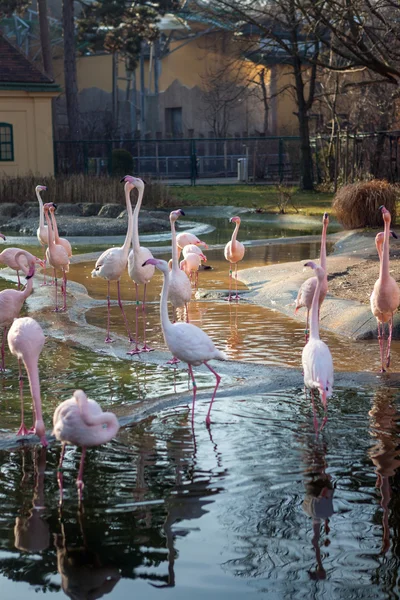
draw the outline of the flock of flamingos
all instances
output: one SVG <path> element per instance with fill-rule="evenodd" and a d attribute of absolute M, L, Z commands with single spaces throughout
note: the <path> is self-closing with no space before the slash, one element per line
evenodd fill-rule
<path fill-rule="evenodd" d="M 152 351 L 146 340 L 146 287 L 157 268 L 164 274 L 160 303 L 160 316 L 165 342 L 173 356 L 169 363 L 183 362 L 187 364 L 193 385 L 192 422 L 193 423 L 197 387 L 192 368 L 203 364 L 215 375 L 216 381 L 205 422 L 210 425 L 210 414 L 221 377 L 207 362 L 211 360 L 227 360 L 227 356 L 216 348 L 209 336 L 200 328 L 190 323 L 188 307 L 192 294 L 192 277 L 196 278 L 201 261 L 206 259 L 201 248 L 207 248 L 206 244 L 190 233 L 176 234 L 175 223 L 184 212 L 180 209 L 171 212 L 172 260 L 168 263 L 153 257 L 149 249 L 140 246 L 138 220 L 146 183 L 141 179 L 128 175 L 123 178 L 128 219 L 127 232 L 123 247 L 107 249 L 98 259 L 91 276 L 107 279 L 107 332 L 105 343 L 113 343 L 110 334 L 110 285 L 113 280 L 117 284 L 118 302 L 130 342 L 135 346 L 127 354 L 135 354 Z M 44 285 L 46 285 L 46 262 L 50 264 L 54 271 L 55 311 L 65 311 L 67 307 L 67 274 L 72 251 L 69 241 L 59 237 L 55 215 L 56 204 L 51 203 L 43 204 L 40 193 L 46 190 L 46 186 L 36 186 L 36 193 L 40 207 L 40 218 L 37 238 L 45 250 L 44 261 L 19 248 L 6 248 L 0 255 L 0 262 L 17 271 L 18 289 L 6 289 L 0 293 L 0 325 L 3 329 L 0 370 L 5 370 L 5 342 L 7 337 L 10 352 L 18 358 L 21 401 L 21 425 L 16 435 L 36 434 L 44 447 L 48 444 L 42 413 L 38 361 L 45 342 L 45 336 L 38 322 L 29 317 L 18 318 L 25 299 L 32 293 L 34 272 L 38 264 L 44 269 Z M 332 394 L 334 375 L 332 356 L 328 347 L 319 337 L 319 311 L 328 289 L 326 261 L 326 236 L 329 219 L 326 212 L 323 218 L 320 265 L 310 261 L 304 265 L 313 269 L 315 274 L 303 283 L 298 293 L 295 310 L 305 307 L 307 311 L 306 340 L 302 355 L 305 388 L 310 389 L 315 429 L 318 434 L 318 424 L 314 399 L 314 390 L 319 392 L 324 411 L 321 430 L 327 420 L 327 400 Z M 66 443 L 83 447 L 77 480 L 78 494 L 82 499 L 83 481 L 83 470 L 86 448 L 106 443 L 115 436 L 119 428 L 118 420 L 113 413 L 103 411 L 98 403 L 89 399 L 82 390 L 76 390 L 71 398 L 58 405 L 53 418 L 53 434 L 62 444 L 58 478 L 61 501 L 63 496 L 62 467 Z M 391 214 L 382 205 L 381 210 L 384 222 L 384 232 L 378 233 L 375 241 L 380 260 L 380 273 L 371 296 L 371 309 L 377 320 L 382 372 L 389 366 L 394 313 L 400 303 L 400 289 L 389 273 L 389 237 L 396 235 L 390 230 Z M 237 276 L 237 264 L 244 256 L 245 246 L 237 240 L 240 217 L 233 217 L 229 220 L 236 225 L 231 240 L 226 244 L 224 255 L 229 264 L 229 290 L 228 301 L 238 301 Z M 136 331 L 133 337 L 121 300 L 120 279 L 126 268 L 135 285 L 136 297 Z M 33 404 L 34 422 L 30 430 L 25 426 L 22 393 L 22 361 L 27 371 Z M 175 317 L 177 308 L 186 308 L 186 322 L 171 322 L 168 310 L 168 300 L 172 305 Z M 140 313 L 139 286 L 143 286 L 143 345 L 139 348 L 139 319 Z M 131 192 L 135 187 L 139 193 L 134 212 L 131 203 Z M 59 307 L 59 286 L 56 271 L 62 271 L 61 293 L 63 304 Z M 24 273 L 27 282 L 24 290 L 20 289 L 19 271 Z M 390 323 L 385 353 L 384 334 L 384 323 Z M 232 289 L 232 278 L 236 284 L 235 293 Z M 181 251 L 184 259 L 179 263 Z"/>

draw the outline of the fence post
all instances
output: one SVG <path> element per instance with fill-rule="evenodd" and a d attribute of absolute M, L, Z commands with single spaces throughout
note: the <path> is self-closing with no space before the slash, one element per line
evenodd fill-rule
<path fill-rule="evenodd" d="M 107 149 L 108 161 L 107 168 L 109 176 L 113 175 L 112 174 L 112 143 L 113 142 L 109 141 L 107 143 Z"/>
<path fill-rule="evenodd" d="M 88 174 L 88 146 L 86 141 L 84 141 L 83 144 L 83 151 L 84 169 L 84 173 L 87 174 Z"/>
<path fill-rule="evenodd" d="M 283 142 L 282 138 L 279 138 L 279 147 L 278 151 L 279 153 L 278 162 L 278 166 L 279 182 L 282 183 L 283 179 Z"/>

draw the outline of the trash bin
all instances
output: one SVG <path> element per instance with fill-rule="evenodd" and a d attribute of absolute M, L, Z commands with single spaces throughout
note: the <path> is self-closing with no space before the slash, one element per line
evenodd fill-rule
<path fill-rule="evenodd" d="M 247 158 L 239 158 L 237 162 L 237 179 L 238 181 L 247 182 L 248 180 L 248 162 Z"/>

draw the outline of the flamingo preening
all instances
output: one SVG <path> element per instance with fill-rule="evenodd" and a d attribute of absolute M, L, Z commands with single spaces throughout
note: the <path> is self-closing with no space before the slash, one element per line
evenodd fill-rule
<path fill-rule="evenodd" d="M 62 448 L 58 472 L 58 478 L 61 503 L 63 498 L 63 490 L 62 467 L 65 451 L 65 447 L 67 443 L 82 447 L 82 453 L 77 480 L 79 498 L 81 502 L 83 486 L 83 472 L 86 448 L 97 446 L 110 441 L 118 433 L 119 425 L 117 417 L 112 412 L 103 412 L 100 406 L 96 401 L 88 399 L 85 393 L 81 390 L 76 390 L 72 398 L 61 403 L 55 411 L 53 419 L 53 433 L 62 444 Z"/>
<path fill-rule="evenodd" d="M 106 344 L 114 342 L 110 337 L 110 281 L 117 281 L 118 304 L 120 308 L 130 342 L 134 342 L 131 332 L 122 304 L 120 288 L 120 279 L 126 268 L 132 239 L 133 225 L 133 215 L 130 197 L 130 192 L 136 186 L 127 180 L 124 187 L 127 212 L 128 216 L 128 225 L 126 237 L 123 246 L 118 248 L 111 248 L 102 253 L 96 262 L 95 267 L 91 274 L 92 277 L 100 277 L 107 280 L 107 306 L 108 310 L 107 319 L 107 335 L 105 340 Z"/>
<path fill-rule="evenodd" d="M 69 263 L 70 263 L 67 251 L 62 245 L 56 243 L 54 233 L 48 212 L 53 213 L 55 209 L 55 205 L 52 203 L 48 203 L 44 205 L 44 213 L 48 226 L 48 247 L 46 251 L 47 260 L 54 270 L 55 292 L 55 312 L 66 311 L 66 301 L 67 278 L 66 274 L 69 270 Z M 58 292 L 57 269 L 61 270 L 63 275 L 63 281 L 61 289 L 63 297 L 63 306 L 60 310 L 58 306 Z"/>
<path fill-rule="evenodd" d="M 232 292 L 232 264 L 235 264 L 235 271 L 236 293 L 235 300 L 239 300 L 240 298 L 238 294 L 237 279 L 237 263 L 243 259 L 245 252 L 245 248 L 243 244 L 237 240 L 237 236 L 241 222 L 240 217 L 236 216 L 230 219 L 230 222 L 235 223 L 235 228 L 232 235 L 231 241 L 226 244 L 224 252 L 225 259 L 230 262 L 229 271 L 229 294 L 228 301 L 231 301 L 232 297 L 231 290 Z"/>
<path fill-rule="evenodd" d="M 9 330 L 7 338 L 10 351 L 18 359 L 20 378 L 21 408 L 21 426 L 17 435 L 24 435 L 29 433 L 25 426 L 24 421 L 22 390 L 22 379 L 21 360 L 24 363 L 28 376 L 33 403 L 34 425 L 31 431 L 35 433 L 40 439 L 44 447 L 48 445 L 45 434 L 45 428 L 42 416 L 41 400 L 38 361 L 45 342 L 45 338 L 42 330 L 39 324 L 33 319 L 29 317 L 15 319 Z"/>
<path fill-rule="evenodd" d="M 1 349 L 1 358 L 2 360 L 0 370 L 5 370 L 5 345 L 7 330 L 11 325 L 13 323 L 14 319 L 18 317 L 24 302 L 28 296 L 32 293 L 33 285 L 33 277 L 35 273 L 35 267 L 36 261 L 32 259 L 27 268 L 22 261 L 23 257 L 25 261 L 24 253 L 21 251 L 15 257 L 17 263 L 26 276 L 27 283 L 24 290 L 7 289 L 0 292 L 0 328 L 3 328 L 3 337 Z"/>
<path fill-rule="evenodd" d="M 180 269 L 183 270 L 192 282 L 192 276 L 194 273 L 194 284 L 197 288 L 198 280 L 198 271 L 202 260 L 207 261 L 206 257 L 200 252 L 199 254 L 197 253 L 190 252 L 185 254 L 184 259 L 180 263 Z"/>
<path fill-rule="evenodd" d="M 306 330 L 305 334 L 306 342 L 308 341 L 309 319 L 309 315 L 317 282 L 317 277 L 314 276 L 307 279 L 301 286 L 298 293 L 295 304 L 295 315 L 301 307 L 306 307 L 307 311 L 306 324 Z M 329 217 L 328 213 L 324 213 L 322 223 L 323 223 L 321 240 L 320 257 L 320 265 L 325 273 L 321 288 L 319 299 L 319 310 L 326 296 L 328 289 L 326 254 L 326 239 L 327 229 L 329 222 Z"/>
<path fill-rule="evenodd" d="M 144 262 L 148 259 L 153 257 L 151 251 L 144 247 L 140 246 L 138 220 L 144 192 L 145 181 L 128 175 L 121 179 L 121 182 L 128 182 L 138 189 L 138 200 L 133 215 L 132 249 L 129 254 L 128 259 L 128 273 L 135 285 L 136 319 L 135 348 L 131 351 L 127 353 L 131 355 L 143 352 L 148 352 L 152 350 L 146 343 L 146 291 L 147 285 L 154 274 L 154 266 L 151 265 L 143 266 Z M 143 340 L 143 347 L 139 350 L 138 343 L 139 319 L 139 309 L 138 288 L 139 284 L 144 286 L 142 309 L 144 327 Z"/>
<path fill-rule="evenodd" d="M 380 261 L 380 272 L 379 277 L 375 284 L 370 299 L 371 310 L 377 320 L 379 347 L 380 345 L 381 372 L 385 372 L 385 367 L 390 367 L 390 351 L 393 327 L 393 316 L 399 305 L 400 301 L 400 290 L 398 285 L 394 278 L 389 274 L 389 244 L 391 216 L 389 211 L 383 206 L 380 207 L 384 222 L 384 237 L 381 260 Z M 384 324 L 389 323 L 389 331 L 387 341 L 386 356 L 385 358 L 384 337 Z"/>
<path fill-rule="evenodd" d="M 170 282 L 170 276 L 167 261 L 151 258 L 145 264 L 152 264 L 163 273 L 164 281 L 161 295 L 160 306 L 160 311 L 161 323 L 165 341 L 173 356 L 182 361 L 188 364 L 189 371 L 193 384 L 192 423 L 194 422 L 194 412 L 197 386 L 194 378 L 192 366 L 197 366 L 204 364 L 216 376 L 216 383 L 206 418 L 207 425 L 210 425 L 210 415 L 212 406 L 220 381 L 221 377 L 208 363 L 209 360 L 227 360 L 226 354 L 217 349 L 212 341 L 206 333 L 198 327 L 192 324 L 183 322 L 173 323 L 169 319 L 167 302 Z"/>
<path fill-rule="evenodd" d="M 311 390 L 311 396 L 313 409 L 315 430 L 318 431 L 318 425 L 314 401 L 314 389 L 319 391 L 325 414 L 321 427 L 323 428 L 327 420 L 327 400 L 332 394 L 334 376 L 332 356 L 328 347 L 319 337 L 319 298 L 325 275 L 324 269 L 313 262 L 309 261 L 304 266 L 313 268 L 317 277 L 317 282 L 311 307 L 310 332 L 309 340 L 303 348 L 302 357 L 302 362 L 304 374 L 304 381 L 305 387 Z"/>
<path fill-rule="evenodd" d="M 43 261 L 29 252 L 23 249 L 11 247 L 13 248 L 7 248 L 0 253 L 0 264 L 4 264 L 17 272 L 18 282 L 18 290 L 21 286 L 19 272 L 21 269 L 20 261 L 19 263 L 16 259 L 17 254 L 22 254 L 26 260 L 25 264 L 27 266 L 33 262 L 43 267 L 44 265 Z M 6 238 L 2 235 L 3 239 Z"/>

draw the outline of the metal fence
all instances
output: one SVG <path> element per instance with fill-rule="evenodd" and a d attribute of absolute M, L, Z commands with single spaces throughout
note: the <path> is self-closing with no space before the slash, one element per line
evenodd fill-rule
<path fill-rule="evenodd" d="M 203 179 L 236 180 L 248 182 L 261 181 L 267 183 L 283 182 L 297 184 L 301 182 L 301 146 L 299 137 L 246 137 L 248 138 L 167 139 L 55 142 L 55 173 L 60 174 L 65 173 L 112 174 L 112 149 L 123 148 L 130 152 L 134 161 L 134 171 L 144 177 L 171 180 L 190 180 L 193 184 Z M 384 178 L 390 181 L 398 181 L 400 171 L 400 154 L 399 150 L 400 130 L 391 132 L 339 133 L 332 136 L 318 135 L 311 137 L 313 178 L 315 182 L 330 181 L 336 185 L 370 177 Z"/>

